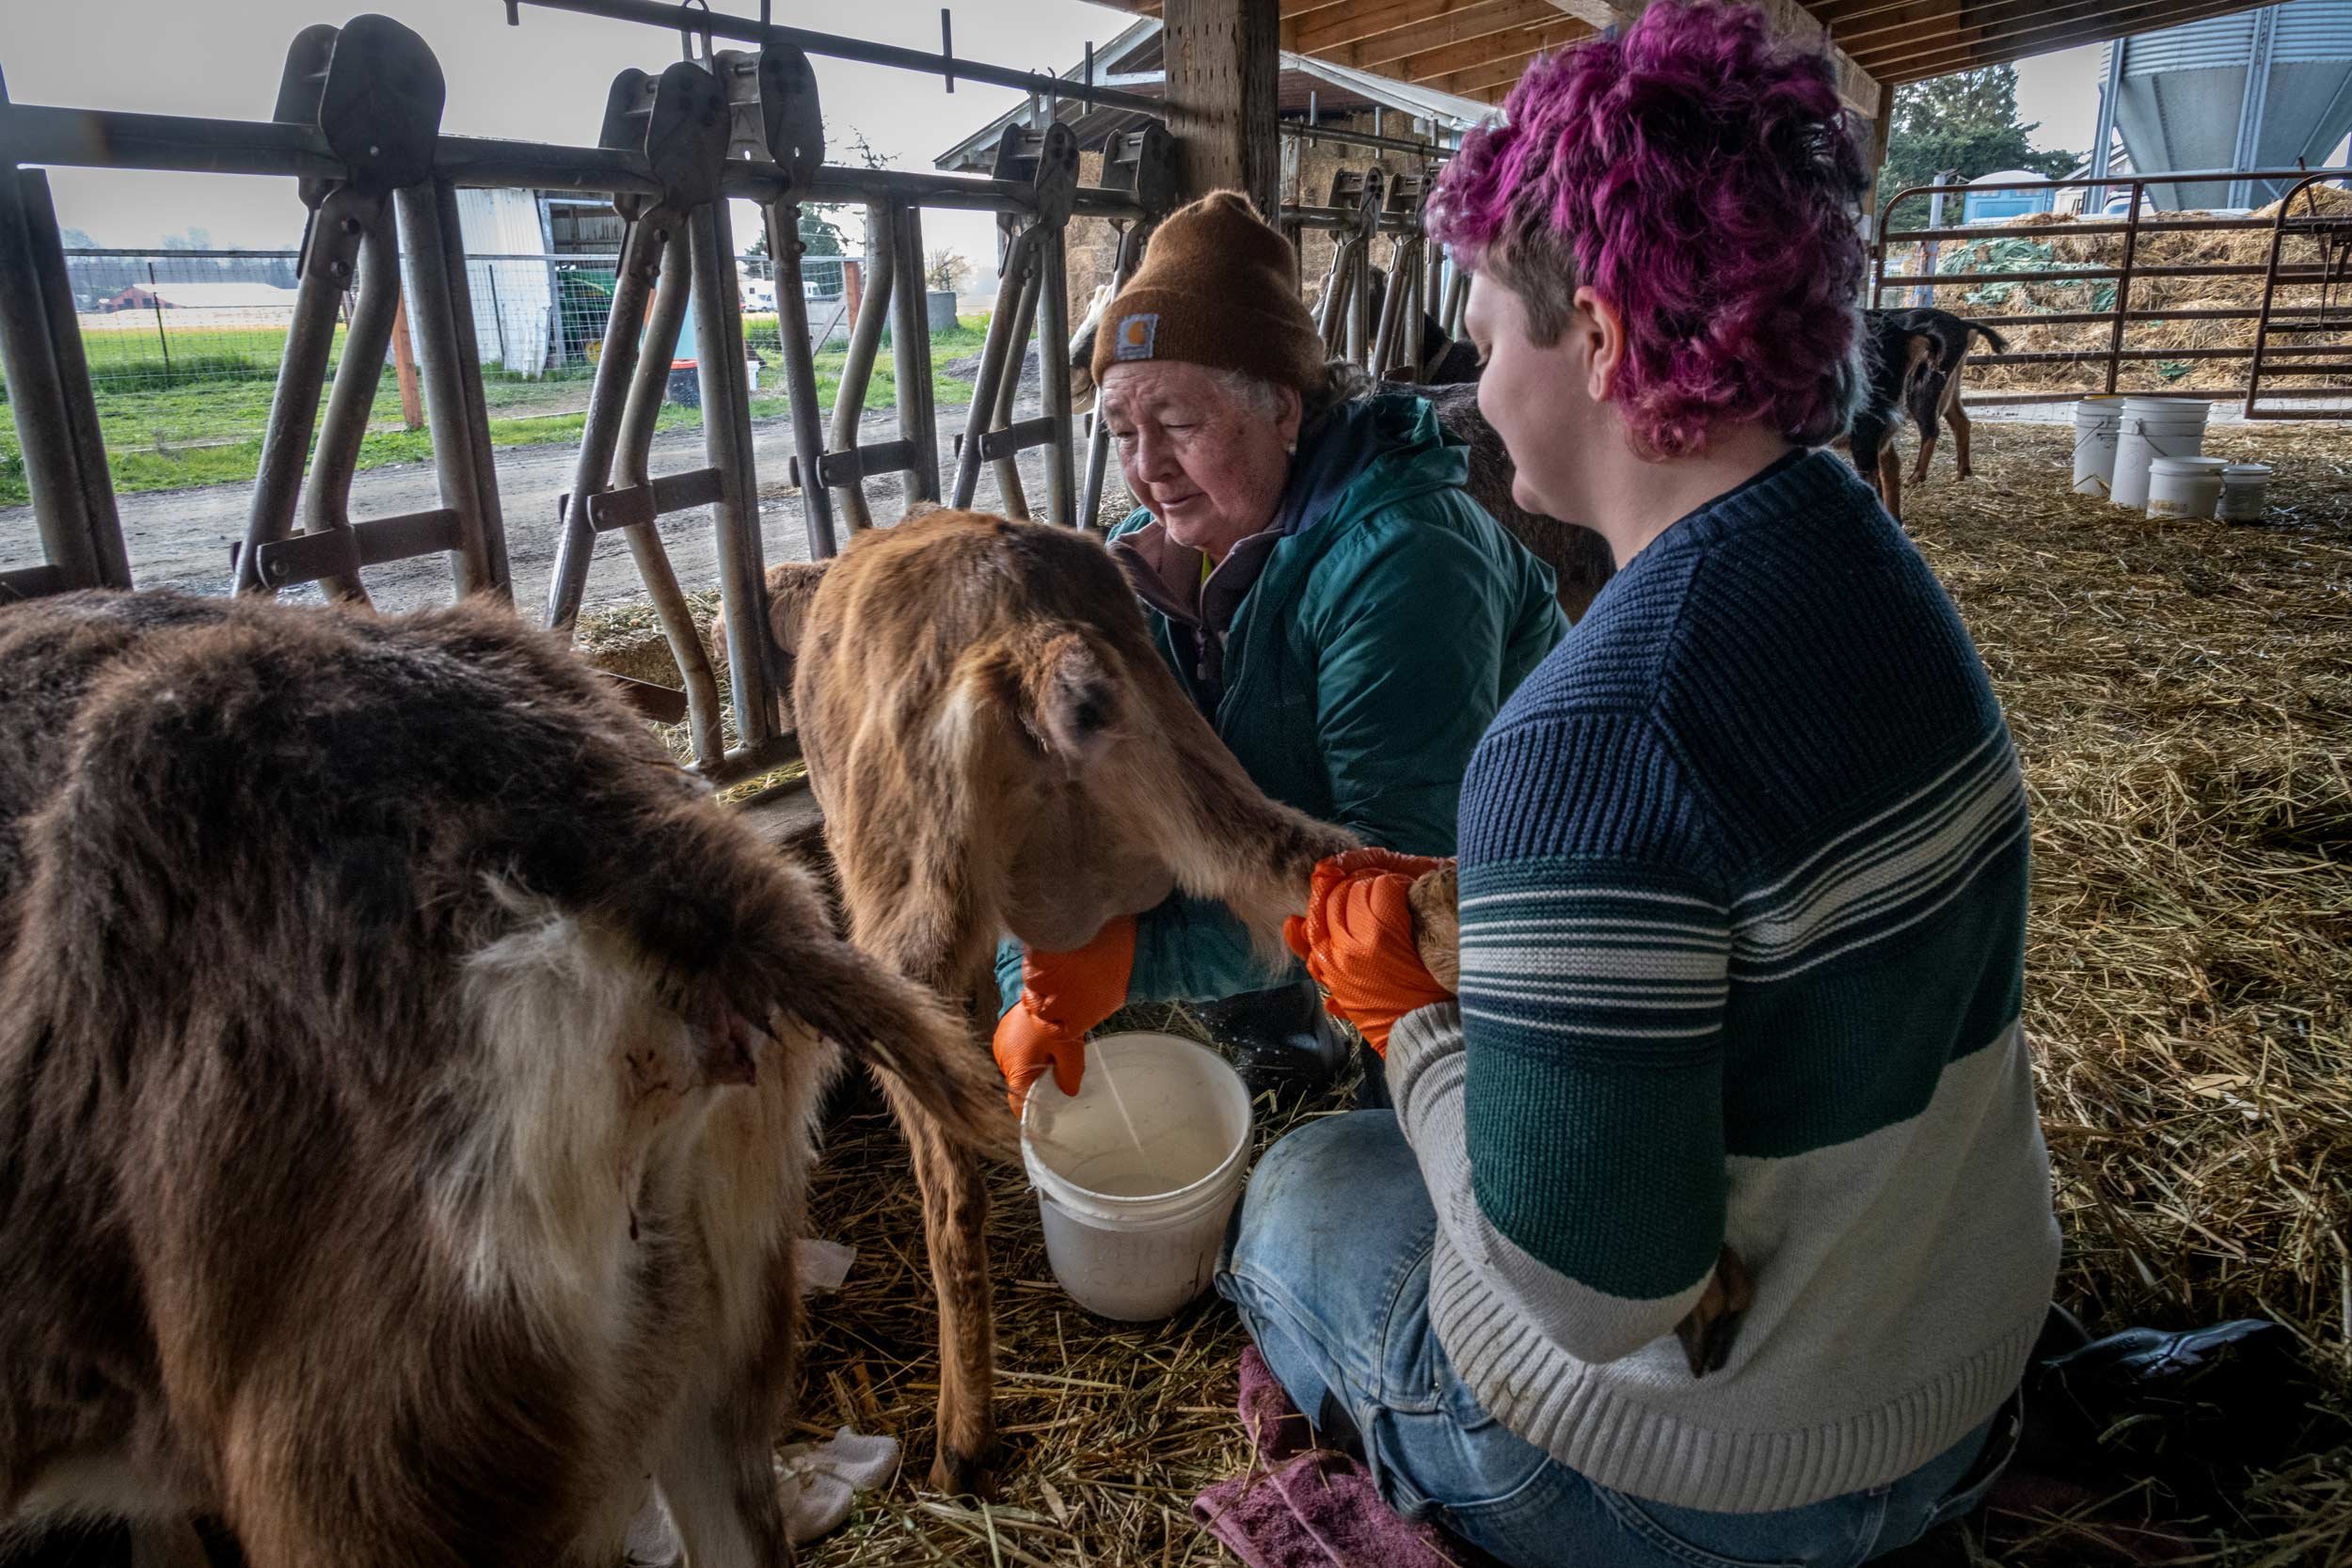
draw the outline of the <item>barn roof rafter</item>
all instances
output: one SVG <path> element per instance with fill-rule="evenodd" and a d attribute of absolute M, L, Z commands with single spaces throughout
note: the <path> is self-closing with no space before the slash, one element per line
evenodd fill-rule
<path fill-rule="evenodd" d="M 1838 65 L 1841 89 L 1850 105 L 1868 116 L 1880 110 L 1885 87 L 2257 8 L 2264 0 L 1759 0 L 1782 33 L 1814 41 L 1826 37 Z M 1279 32 L 1285 51 L 1489 103 L 1499 103 L 1528 60 L 1638 14 L 1645 0 L 1281 0 Z M 1106 0 L 1118 8 L 1155 17 L 1160 0 Z"/>

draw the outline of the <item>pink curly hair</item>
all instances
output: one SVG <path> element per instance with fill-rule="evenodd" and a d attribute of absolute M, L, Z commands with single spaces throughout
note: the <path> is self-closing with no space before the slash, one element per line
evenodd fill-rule
<path fill-rule="evenodd" d="M 1536 341 L 1553 342 L 1569 323 L 1576 287 L 1587 283 L 1620 314 L 1629 341 L 1614 392 L 1636 450 L 1650 457 L 1695 453 L 1717 425 L 1757 422 L 1810 446 L 1842 432 L 1863 385 L 1858 305 L 1866 261 L 1856 214 L 1868 177 L 1826 56 L 1776 47 L 1756 8 L 1703 2 L 1654 4 L 1630 28 L 1534 62 L 1506 100 L 1504 123 L 1471 133 L 1439 182 L 1433 204 L 1433 232 L 1458 254 L 1522 296 Z"/>

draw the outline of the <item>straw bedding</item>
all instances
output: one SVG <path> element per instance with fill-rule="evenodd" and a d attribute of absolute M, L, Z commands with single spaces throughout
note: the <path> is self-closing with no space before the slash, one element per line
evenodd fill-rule
<path fill-rule="evenodd" d="M 2024 756 L 2038 826 L 2027 1002 L 2069 1247 L 2059 1295 L 2097 1330 L 2268 1315 L 2289 1326 L 2336 1411 L 2352 1390 L 2352 428 L 2313 425 L 2216 430 L 2208 450 L 2278 466 L 2271 524 L 2153 523 L 2065 493 L 2069 431 L 1980 425 L 1977 479 L 1955 484 L 1947 463 L 1907 498 L 1912 531 L 1958 599 L 1991 665 Z M 1019 1173 L 997 1172 L 991 1241 L 999 1278 L 1000 1413 L 1009 1444 L 995 1503 L 942 1499 L 918 1486 L 930 1444 L 932 1311 L 916 1196 L 895 1129 L 866 1108 L 831 1127 L 813 1189 L 816 1230 L 861 1249 L 845 1291 L 815 1304 L 800 1424 L 811 1435 L 846 1424 L 903 1438 L 907 1470 L 803 1560 L 818 1568 L 887 1563 L 1207 1564 L 1229 1560 L 1185 1513 L 1200 1487 L 1241 1470 L 1248 1455 L 1230 1411 L 1240 1330 L 1214 1299 L 1159 1325 L 1110 1326 L 1075 1308 L 1053 1283 Z M 2352 1561 L 2352 1444 L 2338 1444 L 2233 1486 L 2231 1507 L 2199 1524 L 2216 1560 L 2267 1568 Z M 2091 1560 L 2067 1525 L 1999 1519 L 1976 1560 L 2038 1568 Z M 1260 1106 L 1263 1136 L 1314 1113 Z"/>

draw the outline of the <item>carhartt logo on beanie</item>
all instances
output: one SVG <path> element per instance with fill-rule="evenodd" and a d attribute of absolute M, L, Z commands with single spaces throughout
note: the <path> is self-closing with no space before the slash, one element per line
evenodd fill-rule
<path fill-rule="evenodd" d="M 1155 230 L 1139 269 L 1111 303 L 1094 348 L 1093 373 L 1098 383 L 1114 363 L 1149 360 L 1176 361 L 1237 372 L 1308 393 L 1322 382 L 1326 358 L 1320 333 L 1294 286 L 1293 248 L 1280 233 L 1263 221 L 1242 193 L 1221 190 L 1177 211 Z"/>

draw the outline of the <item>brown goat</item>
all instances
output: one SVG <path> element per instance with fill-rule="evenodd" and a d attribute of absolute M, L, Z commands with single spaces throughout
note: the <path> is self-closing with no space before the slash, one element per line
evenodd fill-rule
<path fill-rule="evenodd" d="M 1474 381 L 1404 387 L 1430 402 L 1441 426 L 1469 445 L 1469 496 L 1554 574 L 1556 598 L 1570 621 L 1578 621 L 1614 572 L 1614 560 L 1606 540 L 1593 530 L 1527 511 L 1514 498 L 1516 467 L 1502 439 L 1477 407 L 1477 385 Z"/>
<path fill-rule="evenodd" d="M 1005 931 L 1047 951 L 1079 947 L 1111 917 L 1148 911 L 1174 889 L 1224 902 L 1276 954 L 1283 917 L 1302 912 L 1313 863 L 1352 845 L 1350 835 L 1264 799 L 1193 706 L 1160 657 L 1124 578 L 1097 540 L 1080 531 L 969 513 L 938 512 L 859 536 L 831 565 L 771 568 L 771 632 L 795 663 L 793 705 L 855 943 L 964 1007 L 983 1038 L 997 1018 L 993 953 Z M 932 1480 L 945 1491 L 972 1490 L 993 1448 L 991 1289 L 981 1239 L 988 1201 L 970 1155 L 945 1141 L 916 1137 L 914 1151 L 941 1316 L 940 1446 Z"/>
<path fill-rule="evenodd" d="M 844 1044 L 876 1069 L 934 1142 L 1005 1148 L 1001 1092 L 938 1000 L 832 937 L 812 887 L 713 802 L 564 649 L 489 604 L 391 619 L 167 594 L 84 594 L 0 610 L 0 1523 L 142 1515 L 201 1560 L 186 1515 L 224 1518 L 255 1568 L 613 1562 L 652 1475 L 698 1568 L 788 1562 L 771 1450 L 790 1390 L 797 1312 L 789 1250 L 802 1227 L 813 1105 Z"/>

